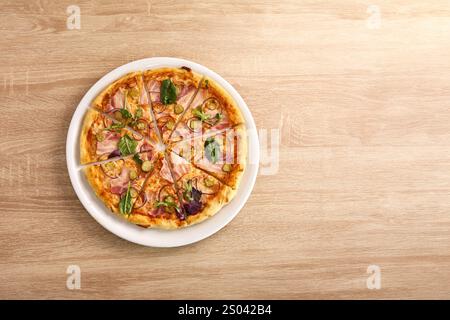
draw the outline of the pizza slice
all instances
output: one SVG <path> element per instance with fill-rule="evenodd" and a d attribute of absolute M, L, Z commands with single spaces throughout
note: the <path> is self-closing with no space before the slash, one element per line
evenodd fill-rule
<path fill-rule="evenodd" d="M 192 136 L 204 134 L 208 132 L 218 132 L 225 129 L 231 128 L 244 123 L 243 117 L 233 98 L 215 82 L 212 79 L 205 77 L 190 107 L 183 116 L 182 120 L 178 124 L 176 128 L 169 138 L 170 142 L 174 142 L 183 140 Z"/>
<path fill-rule="evenodd" d="M 179 222 L 179 226 L 186 226 L 198 223 L 214 215 L 235 196 L 236 191 L 204 171 L 197 168 L 191 164 L 185 159 L 174 153 L 170 153 L 169 157 L 173 170 L 173 175 L 176 181 L 175 186 L 178 192 L 180 205 L 183 211 L 183 215 Z"/>
<path fill-rule="evenodd" d="M 145 89 L 141 72 L 133 72 L 122 77 L 110 85 L 99 94 L 93 102 L 92 107 L 110 116 L 119 122 L 131 128 L 152 140 L 157 141 L 157 136 L 153 126 L 153 122 L 151 114 L 149 101 L 147 93 Z"/>
<path fill-rule="evenodd" d="M 182 157 L 196 167 L 208 173 L 233 189 L 237 189 L 246 165 L 246 152 L 247 148 L 246 137 L 246 132 L 243 125 L 236 125 L 238 126 L 217 132 L 208 132 L 201 136 L 197 136 L 183 140 L 168 146 L 169 150 Z"/>
<path fill-rule="evenodd" d="M 89 109 L 85 115 L 80 138 L 80 162 L 83 164 L 107 160 L 113 158 L 128 156 L 140 151 L 150 151 L 155 149 L 155 145 L 150 141 L 146 139 L 140 134 L 127 129 L 124 125 L 93 109 Z"/>
<path fill-rule="evenodd" d="M 151 152 L 143 152 L 128 157 L 92 165 L 84 166 L 84 172 L 88 182 L 94 190 L 97 196 L 102 200 L 104 204 L 114 212 L 119 213 L 126 216 L 130 214 L 133 207 L 142 204 L 141 190 L 148 175 L 152 172 L 154 158 L 158 155 Z"/>
<path fill-rule="evenodd" d="M 169 229 L 174 229 L 179 227 L 183 224 L 184 216 L 178 193 L 167 161 L 162 155 L 155 163 L 152 173 L 146 182 L 141 195 L 142 201 L 136 204 L 127 219 L 131 222 L 143 227 Z"/>
<path fill-rule="evenodd" d="M 193 100 L 196 95 L 201 82 L 202 77 L 194 73 L 189 68 L 183 67 L 181 68 L 163 68 L 145 71 L 143 74 L 143 81 L 146 88 L 154 116 L 163 141 L 166 141 L 182 116 L 189 108 Z"/>

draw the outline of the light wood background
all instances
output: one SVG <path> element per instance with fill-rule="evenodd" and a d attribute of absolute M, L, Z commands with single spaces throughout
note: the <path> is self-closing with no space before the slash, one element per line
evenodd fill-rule
<path fill-rule="evenodd" d="M 23 1 L 13 0 L 0 3 L 0 157 L 0 298 L 289 298 L 450 298 L 450 5 L 444 1 L 225 1 L 219 0 L 197 1 Z M 152 56 L 171 56 L 189 59 L 210 67 L 232 83 L 246 100 L 260 129 L 278 129 L 281 135 L 278 172 L 273 175 L 259 175 L 253 193 L 243 210 L 227 227 L 210 238 L 190 246 L 173 249 L 153 249 L 126 242 L 100 227 L 83 208 L 70 185 L 65 159 L 65 141 L 70 119 L 83 94 L 105 73 L 129 61 Z M 81 290 L 66 289 L 66 268 L 73 263 L 81 267 Z M 366 284 L 368 265 L 378 265 L 381 270 L 381 290 L 368 290 Z M 78 5 L 81 10 L 81 30 L 67 30 L 67 6 Z"/>

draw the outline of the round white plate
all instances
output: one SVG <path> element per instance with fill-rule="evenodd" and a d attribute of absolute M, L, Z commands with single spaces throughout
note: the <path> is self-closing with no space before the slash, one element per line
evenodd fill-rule
<path fill-rule="evenodd" d="M 107 74 L 91 87 L 80 102 L 72 118 L 67 136 L 66 149 L 67 164 L 71 182 L 76 193 L 82 204 L 94 219 L 109 231 L 122 238 L 138 244 L 155 247 L 175 247 L 190 244 L 204 239 L 220 230 L 234 218 L 244 205 L 252 191 L 256 179 L 259 162 L 259 142 L 255 124 L 252 116 L 245 102 L 235 89 L 219 75 L 205 67 L 196 63 L 182 59 L 162 57 L 154 57 L 135 61 L 119 67 Z M 248 161 L 238 192 L 233 200 L 225 206 L 214 216 L 199 224 L 177 230 L 145 229 L 132 224 L 112 213 L 95 195 L 84 176 L 80 163 L 79 144 L 79 139 L 83 117 L 91 102 L 107 85 L 129 72 L 164 67 L 180 67 L 187 66 L 197 73 L 205 75 L 213 79 L 232 95 L 240 108 L 245 119 L 248 135 Z"/>

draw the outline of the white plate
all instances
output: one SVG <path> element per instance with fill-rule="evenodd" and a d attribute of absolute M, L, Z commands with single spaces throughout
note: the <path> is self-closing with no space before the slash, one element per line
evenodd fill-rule
<path fill-rule="evenodd" d="M 71 182 L 76 193 L 82 204 L 94 219 L 109 231 L 122 238 L 138 244 L 155 247 L 175 247 L 190 244 L 204 239 L 220 230 L 234 218 L 244 205 L 252 191 L 256 179 L 259 162 L 259 142 L 255 124 L 252 116 L 245 102 L 235 89 L 219 75 L 205 67 L 196 63 L 182 59 L 162 57 L 156 57 L 135 61 L 119 67 L 107 74 L 91 87 L 80 102 L 72 118 L 67 136 L 66 149 L 67 164 Z M 187 66 L 197 73 L 205 75 L 213 79 L 232 95 L 240 108 L 245 119 L 248 135 L 248 161 L 238 192 L 233 200 L 225 206 L 214 216 L 199 224 L 177 230 L 145 229 L 132 224 L 112 213 L 95 195 L 84 176 L 80 163 L 79 144 L 79 139 L 83 117 L 91 102 L 107 85 L 129 72 L 164 67 L 180 67 Z"/>

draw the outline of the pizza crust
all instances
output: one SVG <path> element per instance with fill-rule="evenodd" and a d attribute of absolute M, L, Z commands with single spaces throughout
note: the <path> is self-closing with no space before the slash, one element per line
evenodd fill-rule
<path fill-rule="evenodd" d="M 132 214 L 127 217 L 128 221 L 145 228 L 155 228 L 169 230 L 173 230 L 194 225 L 203 221 L 210 217 L 214 216 L 225 205 L 234 197 L 237 191 L 223 184 L 222 187 L 218 194 L 206 204 L 202 211 L 194 215 L 188 216 L 184 221 L 180 220 L 174 215 L 169 219 L 159 217 L 155 217 L 139 214 Z"/>
<path fill-rule="evenodd" d="M 119 214 L 119 210 L 118 205 L 120 201 L 120 197 L 108 191 L 110 186 L 105 183 L 106 181 L 105 176 L 100 166 L 92 165 L 94 166 L 88 166 L 84 168 L 84 172 L 87 180 L 93 189 L 98 198 L 100 198 L 105 205 L 114 213 Z"/>
<path fill-rule="evenodd" d="M 93 140 L 93 135 L 89 133 L 93 125 L 93 124 L 100 115 L 100 113 L 92 109 L 89 109 L 86 114 L 82 126 L 82 131 L 80 137 L 80 160 L 81 164 L 86 164 L 97 160 L 95 156 L 96 154 L 96 141 Z"/>

